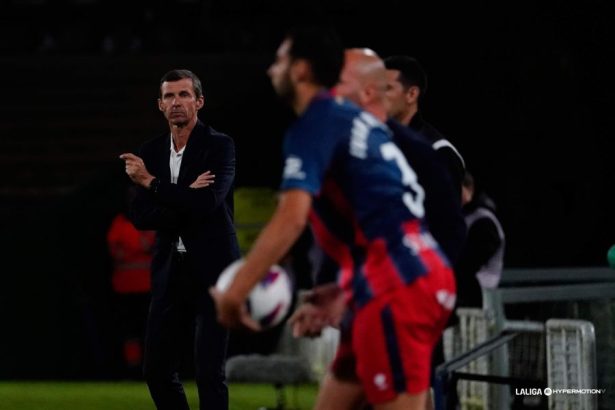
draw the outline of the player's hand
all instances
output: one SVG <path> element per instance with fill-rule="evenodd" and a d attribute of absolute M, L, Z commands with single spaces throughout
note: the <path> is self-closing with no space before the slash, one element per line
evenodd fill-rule
<path fill-rule="evenodd" d="M 327 316 L 327 312 L 322 308 L 310 303 L 305 303 L 298 307 L 289 320 L 292 327 L 293 337 L 316 337 L 320 336 L 323 329 L 330 324 Z"/>
<path fill-rule="evenodd" d="M 341 321 L 346 308 L 343 292 L 336 284 L 327 284 L 313 288 L 303 299 L 303 302 L 291 317 L 290 322 L 293 327 L 293 335 L 297 337 L 302 336 L 314 337 L 319 336 L 323 329 L 327 326 L 338 327 Z"/>
<path fill-rule="evenodd" d="M 125 153 L 119 156 L 119 158 L 125 161 L 125 171 L 132 181 L 137 184 L 147 188 L 149 187 L 149 185 L 154 178 L 147 170 L 143 161 L 141 158 L 131 153 Z"/>
<path fill-rule="evenodd" d="M 215 175 L 211 174 L 211 171 L 206 171 L 198 176 L 197 179 L 188 187 L 195 189 L 207 187 L 215 182 Z"/>
<path fill-rule="evenodd" d="M 261 326 L 250 316 L 247 310 L 245 299 L 235 298 L 227 292 L 221 292 L 214 287 L 210 287 L 209 292 L 214 301 L 217 313 L 217 319 L 223 326 L 231 328 L 239 328 L 243 327 L 256 332 L 261 330 Z"/>
<path fill-rule="evenodd" d="M 311 303 L 323 309 L 327 312 L 328 321 L 328 325 L 335 327 L 338 327 L 343 317 L 346 307 L 346 302 L 342 290 L 337 284 L 332 283 L 315 287 L 306 296 L 304 300 L 308 303 Z"/>

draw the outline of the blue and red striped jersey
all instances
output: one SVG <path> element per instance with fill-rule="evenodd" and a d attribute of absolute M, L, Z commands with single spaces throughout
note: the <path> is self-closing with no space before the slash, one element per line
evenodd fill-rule
<path fill-rule="evenodd" d="M 419 184 L 416 175 L 397 146 L 393 142 L 386 126 L 371 115 L 346 102 L 321 94 L 314 99 L 300 118 L 289 128 L 284 141 L 285 164 L 281 186 L 281 190 L 302 189 L 313 195 L 313 204 L 310 214 L 310 222 L 317 241 L 325 253 L 339 265 L 338 283 L 346 293 L 348 299 L 361 306 L 374 297 L 411 282 L 430 271 L 448 263 L 423 222 L 424 212 L 424 190 Z"/>

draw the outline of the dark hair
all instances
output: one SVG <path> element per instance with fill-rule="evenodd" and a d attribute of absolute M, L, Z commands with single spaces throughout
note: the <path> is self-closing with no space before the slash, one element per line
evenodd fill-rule
<path fill-rule="evenodd" d="M 301 27 L 291 30 L 285 37 L 291 41 L 291 46 L 289 52 L 290 59 L 304 59 L 308 61 L 311 67 L 315 83 L 329 88 L 338 83 L 340 74 L 344 61 L 344 50 L 341 41 L 334 31 L 320 27 Z"/>
<path fill-rule="evenodd" d="M 427 89 L 427 77 L 425 72 L 422 67 L 416 59 L 408 56 L 398 55 L 386 57 L 384 61 L 386 68 L 392 70 L 399 70 L 400 72 L 399 80 L 406 89 L 412 86 L 416 86 L 420 89 L 420 94 L 424 95 Z"/>
<path fill-rule="evenodd" d="M 160 88 L 164 82 L 172 82 L 177 81 L 188 78 L 192 80 L 193 86 L 193 90 L 197 99 L 203 96 L 203 92 L 202 85 L 200 80 L 194 73 L 189 70 L 185 69 L 174 69 L 164 74 L 160 81 Z"/>

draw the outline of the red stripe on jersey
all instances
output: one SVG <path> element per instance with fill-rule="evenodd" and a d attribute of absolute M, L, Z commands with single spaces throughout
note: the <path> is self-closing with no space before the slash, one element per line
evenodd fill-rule
<path fill-rule="evenodd" d="M 413 220 L 402 224 L 404 233 L 406 234 L 404 240 L 406 244 L 417 250 L 418 256 L 427 269 L 427 271 L 432 271 L 446 267 L 448 267 L 437 250 L 437 245 L 434 238 L 427 232 L 422 230 L 421 225 L 419 220 Z"/>
<path fill-rule="evenodd" d="M 340 275 L 338 279 L 338 283 L 342 289 L 351 290 L 351 284 L 354 268 L 354 264 L 350 249 L 346 244 L 339 240 L 330 232 L 314 210 L 312 209 L 309 216 L 314 235 L 322 250 L 338 264 L 340 268 Z"/>
<path fill-rule="evenodd" d="M 353 227 L 355 245 L 363 249 L 366 258 L 363 264 L 363 271 L 364 277 L 360 279 L 366 282 L 372 295 L 377 295 L 385 292 L 396 286 L 403 285 L 403 279 L 388 253 L 386 240 L 379 238 L 369 242 L 354 216 L 353 210 L 349 202 L 335 181 L 327 178 L 323 186 L 323 193 L 331 202 L 333 206 Z M 350 290 L 352 286 L 352 278 L 355 273 L 353 269 L 342 271 L 339 284 L 345 290 Z M 330 236 L 329 240 L 339 242 L 339 246 L 343 246 L 347 253 L 347 257 L 352 259 L 349 248 L 327 231 Z M 331 256 L 340 264 L 336 256 Z M 323 225 L 323 230 L 327 229 Z"/>
<path fill-rule="evenodd" d="M 367 247 L 367 239 L 359 227 L 356 219 L 354 215 L 353 209 L 349 201 L 347 200 L 342 191 L 337 184 L 332 178 L 327 178 L 323 185 L 323 193 L 331 202 L 340 215 L 344 217 L 352 224 L 355 234 L 355 243 L 359 246 Z"/>
<path fill-rule="evenodd" d="M 387 244 L 385 240 L 379 238 L 369 243 L 366 260 L 364 264 L 364 271 L 365 277 L 373 294 L 378 295 L 382 294 L 393 288 L 404 285 L 402 278 L 387 251 Z"/>
<path fill-rule="evenodd" d="M 349 221 L 353 221 L 353 211 L 351 206 L 344 196 L 343 192 L 341 190 L 335 182 L 333 178 L 326 178 L 323 184 L 322 192 L 322 196 L 330 200 L 335 209 L 338 211 L 343 218 Z"/>

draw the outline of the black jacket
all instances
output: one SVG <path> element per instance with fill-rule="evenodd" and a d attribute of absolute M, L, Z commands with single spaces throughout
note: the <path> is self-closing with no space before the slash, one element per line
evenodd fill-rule
<path fill-rule="evenodd" d="M 424 203 L 426 220 L 430 231 L 452 264 L 455 263 L 465 239 L 466 229 L 465 223 L 461 208 L 461 199 L 445 167 L 439 160 L 435 150 L 419 136 L 410 129 L 390 119 L 387 123 L 393 134 L 393 139 L 404 154 L 409 164 L 413 168 L 417 175 L 419 183 L 425 191 L 425 199 Z"/>
<path fill-rule="evenodd" d="M 444 164 L 449 173 L 454 188 L 461 198 L 461 187 L 465 172 L 465 161 L 457 149 L 448 139 L 429 123 L 423 119 L 421 112 L 417 112 L 412 118 L 408 127 L 419 135 L 435 149 L 441 162 Z"/>

